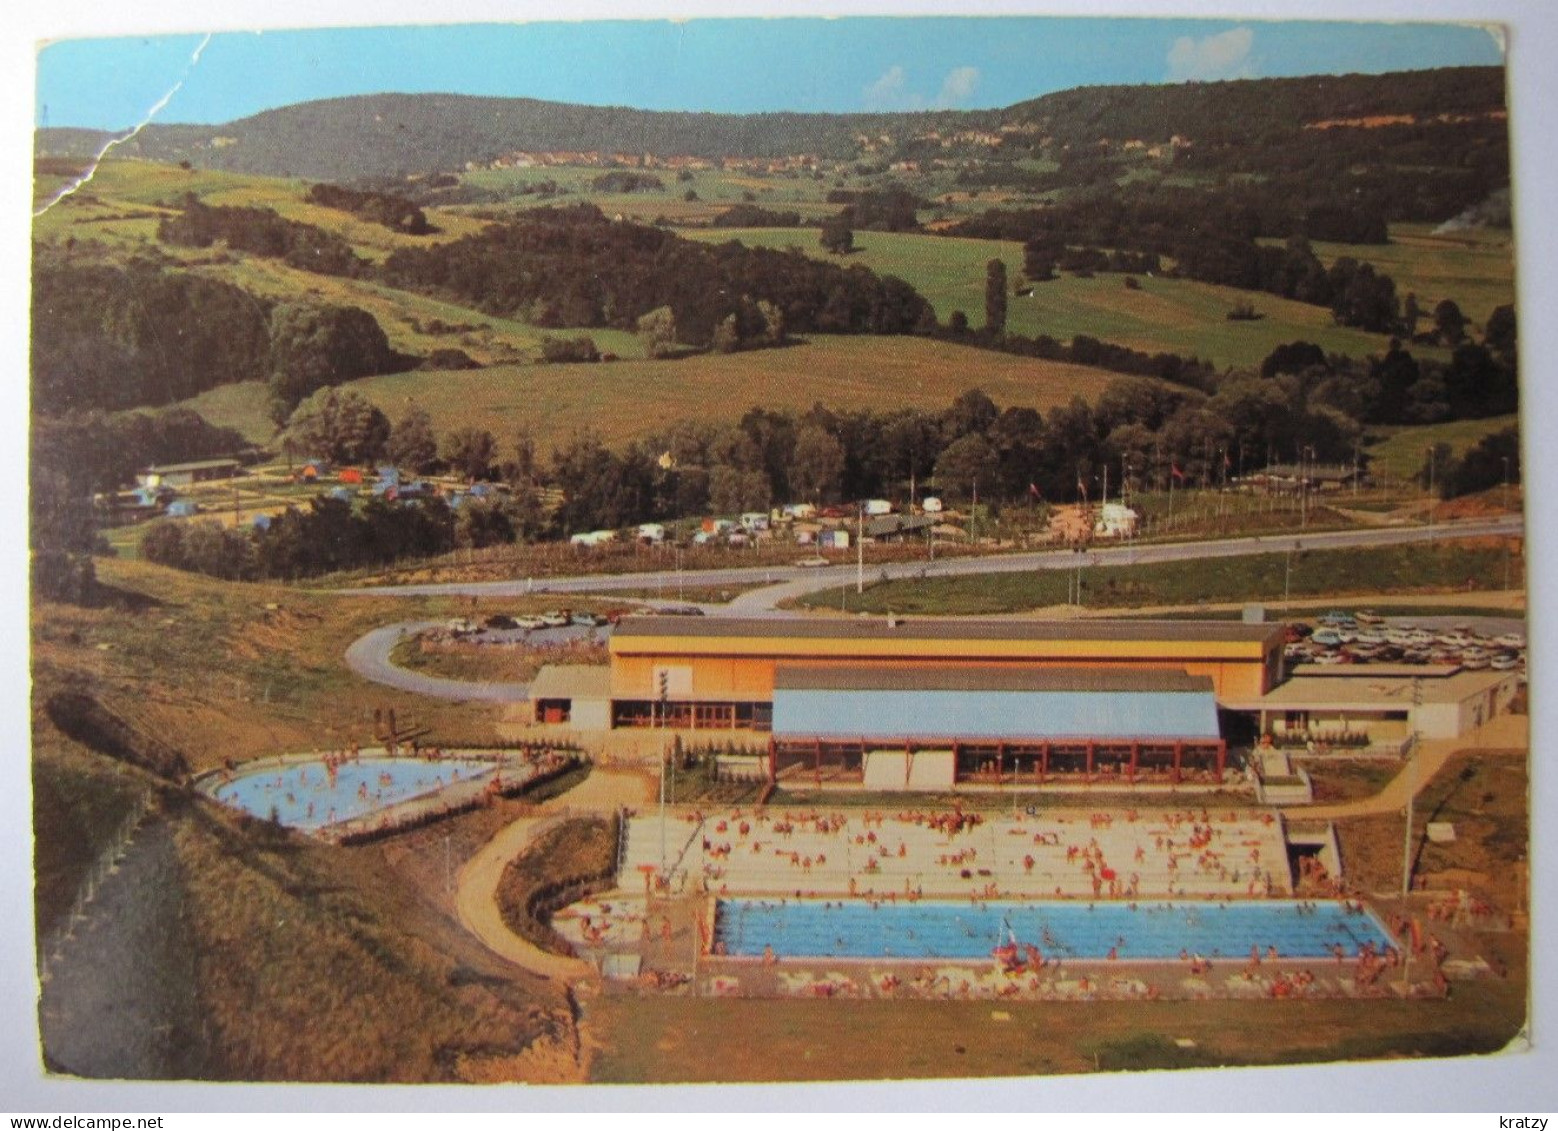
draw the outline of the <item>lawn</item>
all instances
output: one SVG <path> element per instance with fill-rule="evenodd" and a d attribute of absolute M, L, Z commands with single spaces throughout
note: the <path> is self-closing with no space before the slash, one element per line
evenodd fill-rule
<path fill-rule="evenodd" d="M 968 388 L 981 387 L 999 406 L 1028 405 L 1044 411 L 1079 396 L 1092 400 L 1117 376 L 1102 370 L 1012 356 L 913 337 L 834 337 L 818 335 L 789 347 L 724 355 L 700 355 L 677 360 L 624 360 L 614 363 L 495 367 L 476 371 L 402 373 L 364 379 L 347 386 L 367 396 L 395 420 L 412 400 L 429 412 L 439 433 L 470 424 L 502 437 L 527 428 L 543 453 L 589 427 L 612 446 L 666 430 L 679 421 L 735 422 L 750 406 L 803 411 L 818 402 L 840 409 L 915 407 L 937 412 Z"/>
<path fill-rule="evenodd" d="M 1386 337 L 1335 325 L 1327 308 L 1187 280 L 1140 276 L 1138 290 L 1127 289 L 1120 274 L 1103 274 L 1090 278 L 1065 277 L 1035 286 L 1032 297 L 1010 297 L 1007 329 L 1028 336 L 1046 334 L 1064 342 L 1080 334 L 1150 352 L 1169 352 L 1211 360 L 1221 366 L 1257 366 L 1277 345 L 1303 338 L 1327 350 L 1362 357 L 1385 350 Z M 855 232 L 858 251 L 841 259 L 822 252 L 817 231 L 810 229 L 709 229 L 682 233 L 688 237 L 713 242 L 735 239 L 749 246 L 797 248 L 816 258 L 863 265 L 878 273 L 904 278 L 933 304 L 942 322 L 961 309 L 975 326 L 983 323 L 986 265 L 993 258 L 1003 259 L 1013 284 L 1021 277 L 1023 253 L 1019 242 L 940 237 L 913 233 Z M 1230 323 L 1225 314 L 1237 304 L 1251 301 L 1264 318 Z"/>
<path fill-rule="evenodd" d="M 1496 1051 L 1514 1038 L 1525 1017 L 1523 980 L 1458 983 L 1450 1000 L 1295 1001 L 1043 1002 L 740 1000 L 627 995 L 592 998 L 584 1009 L 584 1028 L 603 1045 L 590 1070 L 593 1082 L 801 1081 L 1020 1076 L 1194 1067 L 1310 1063 L 1349 1058 L 1444 1056 Z M 1189 1050 L 1174 1043 L 1181 1038 L 1195 1042 Z"/>
<path fill-rule="evenodd" d="M 1490 589 L 1504 573 L 1505 548 L 1490 540 L 1395 547 L 1306 551 L 1291 555 L 1291 593 L 1297 597 L 1357 593 L 1412 593 L 1467 586 Z M 1282 601 L 1287 574 L 1287 555 L 1278 553 L 1194 561 L 1082 568 L 1083 606 L 1119 608 L 1256 600 Z M 861 596 L 848 593 L 849 611 L 873 613 L 980 615 L 1010 613 L 1065 604 L 1074 575 L 1069 569 L 884 582 L 870 585 Z M 803 597 L 801 604 L 822 609 L 839 606 L 838 589 Z M 1510 563 L 1516 577 L 1525 566 L 1518 550 Z"/>

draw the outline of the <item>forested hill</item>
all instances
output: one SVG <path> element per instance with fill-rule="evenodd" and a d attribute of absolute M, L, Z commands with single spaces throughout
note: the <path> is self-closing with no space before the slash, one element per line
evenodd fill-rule
<path fill-rule="evenodd" d="M 1373 127 L 1376 142 L 1392 144 L 1420 131 L 1481 124 L 1491 132 L 1505 105 L 1504 69 L 1486 66 L 1371 75 L 1323 76 L 1178 85 L 1082 88 L 1051 94 L 1001 110 L 873 114 L 726 114 L 665 112 L 442 94 L 383 94 L 316 101 L 284 107 L 218 126 L 150 125 L 118 150 L 122 154 L 247 172 L 337 180 L 464 168 L 516 152 L 555 151 L 719 157 L 775 157 L 808 154 L 824 160 L 962 153 L 995 157 L 1108 141 L 1166 142 L 1176 136 L 1194 146 L 1260 146 L 1317 134 L 1324 126 Z M 110 134 L 78 129 L 43 129 L 35 141 L 39 156 L 83 157 L 99 149 Z"/>
<path fill-rule="evenodd" d="M 923 129 L 995 127 L 999 111 L 845 115 L 792 113 L 736 114 L 668 112 L 557 103 L 523 98 L 496 98 L 443 94 L 382 94 L 315 101 L 279 108 L 220 126 L 150 126 L 116 152 L 244 172 L 336 180 L 463 168 L 468 162 L 485 163 L 514 152 L 553 151 L 729 157 L 773 157 L 803 153 L 839 160 L 855 157 L 861 136 L 898 136 Z M 96 150 L 109 135 L 77 130 L 40 130 L 37 151 L 46 156 L 85 156 Z"/>
<path fill-rule="evenodd" d="M 1002 110 L 1003 125 L 1029 127 L 1031 131 L 1061 144 L 1083 145 L 1105 140 L 1167 141 L 1177 135 L 1194 144 L 1261 143 L 1292 135 L 1296 131 L 1341 126 L 1423 125 L 1501 113 L 1505 110 L 1505 71 L 1499 67 L 1464 67 L 1370 75 L 1320 76 L 1149 86 L 1098 86 L 1059 91 Z"/>

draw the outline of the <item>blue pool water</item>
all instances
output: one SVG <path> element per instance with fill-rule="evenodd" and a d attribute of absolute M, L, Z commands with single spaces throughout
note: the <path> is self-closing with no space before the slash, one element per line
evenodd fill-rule
<path fill-rule="evenodd" d="M 380 810 L 392 804 L 435 791 L 457 782 L 488 778 L 496 768 L 493 762 L 470 759 L 447 759 L 435 762 L 412 759 L 366 758 L 339 765 L 333 787 L 323 761 L 302 762 L 255 770 L 218 785 L 211 792 L 216 799 L 267 820 L 273 813 L 282 825 L 311 831 Z"/>
<path fill-rule="evenodd" d="M 981 903 L 921 902 L 908 904 L 730 899 L 717 902 L 715 935 L 731 956 L 761 955 L 768 945 L 781 957 L 984 959 L 1008 940 L 1037 945 L 1046 958 L 1104 959 L 1113 947 L 1120 959 L 1177 959 L 1182 950 L 1205 957 L 1246 958 L 1254 945 L 1264 954 L 1273 945 L 1283 957 L 1312 958 L 1331 957 L 1333 944 L 1340 944 L 1351 957 L 1362 944 L 1394 945 L 1374 914 L 1327 903 L 1270 902 L 1228 903 Z"/>

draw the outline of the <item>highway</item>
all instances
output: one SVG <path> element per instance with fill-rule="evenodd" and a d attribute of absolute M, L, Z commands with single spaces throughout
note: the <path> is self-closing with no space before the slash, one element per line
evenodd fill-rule
<path fill-rule="evenodd" d="M 1184 542 L 1096 546 L 1080 553 L 1064 549 L 866 565 L 865 580 L 960 576 L 1115 565 L 1198 560 L 1303 550 L 1419 544 L 1432 541 L 1494 536 L 1523 536 L 1523 516 L 1512 515 L 1423 526 L 1383 527 Z M 856 581 L 856 567 L 839 564 L 824 568 L 786 567 L 749 567 L 702 571 L 664 571 L 551 578 L 370 587 L 336 590 L 338 594 L 358 596 L 451 596 L 508 597 L 537 594 L 568 594 L 626 591 L 675 593 L 678 583 L 690 586 L 747 585 L 772 582 L 742 594 L 727 605 L 708 607 L 717 616 L 775 616 L 798 615 L 776 608 L 780 602 Z M 660 603 L 678 604 L 672 595 Z"/>

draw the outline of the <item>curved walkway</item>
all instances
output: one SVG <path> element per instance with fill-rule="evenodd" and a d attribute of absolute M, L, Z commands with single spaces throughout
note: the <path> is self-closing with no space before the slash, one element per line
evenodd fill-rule
<path fill-rule="evenodd" d="M 353 672 L 367 679 L 401 690 L 443 699 L 473 701 L 521 702 L 528 698 L 528 684 L 493 681 L 465 681 L 427 675 L 398 666 L 390 660 L 393 650 L 403 637 L 440 626 L 442 621 L 427 620 L 395 623 L 372 630 L 351 644 L 345 652 L 346 662 Z"/>
<path fill-rule="evenodd" d="M 1465 735 L 1452 739 L 1427 740 L 1420 743 L 1412 760 L 1376 794 L 1352 801 L 1327 805 L 1285 807 L 1283 813 L 1287 820 L 1330 820 L 1397 812 L 1403 809 L 1409 796 L 1422 792 L 1451 756 L 1464 750 L 1496 755 L 1526 755 L 1529 747 L 1528 716 L 1503 714 Z"/>
<path fill-rule="evenodd" d="M 543 828 L 558 818 L 574 812 L 614 813 L 620 805 L 640 805 L 651 798 L 650 780 L 638 774 L 596 770 L 577 788 L 540 806 L 543 816 L 520 818 L 503 828 L 462 867 L 457 877 L 455 901 L 459 922 L 491 951 L 538 975 L 570 982 L 593 977 L 596 969 L 584 960 L 548 953 L 512 931 L 501 917 L 496 896 L 504 870 Z"/>

